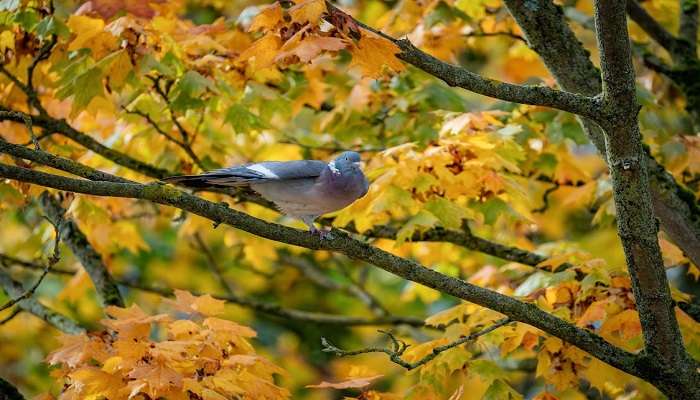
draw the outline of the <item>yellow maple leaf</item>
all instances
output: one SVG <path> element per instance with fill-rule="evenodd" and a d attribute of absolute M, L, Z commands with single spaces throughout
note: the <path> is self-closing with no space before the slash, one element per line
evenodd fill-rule
<path fill-rule="evenodd" d="M 282 46 L 281 52 L 275 58 L 276 61 L 286 60 L 294 62 L 297 58 L 299 62 L 308 63 L 324 51 L 339 51 L 347 46 L 346 41 L 340 38 L 314 35 L 305 36 L 303 40 L 294 41 L 298 34 Z M 292 40 L 294 44 L 288 45 Z"/>
<path fill-rule="evenodd" d="M 282 10 L 280 5 L 277 1 L 275 3 L 264 8 L 260 12 L 253 20 L 248 30 L 252 32 L 259 30 L 270 30 L 274 28 L 282 19 Z"/>
<path fill-rule="evenodd" d="M 395 44 L 383 38 L 373 36 L 363 35 L 357 44 L 351 48 L 352 58 L 351 66 L 355 66 L 359 67 L 365 76 L 377 78 L 383 76 L 385 72 L 384 68 L 385 66 L 396 73 L 405 70 L 405 65 L 395 56 L 402 51 Z"/>
<path fill-rule="evenodd" d="M 224 310 L 225 301 L 216 299 L 214 299 L 211 295 L 207 294 L 200 296 L 195 296 L 185 290 L 174 290 L 175 300 L 168 300 L 169 303 L 178 310 L 188 313 L 193 313 L 208 316 L 221 314 Z"/>
<path fill-rule="evenodd" d="M 374 381 L 384 376 L 382 375 L 374 375 L 376 376 L 362 377 L 356 377 L 346 380 L 338 382 L 328 382 L 324 381 L 318 384 L 312 385 L 307 385 L 306 388 L 329 388 L 338 389 L 359 388 L 363 388 L 371 384 Z"/>
<path fill-rule="evenodd" d="M 90 48 L 93 58 L 100 59 L 105 55 L 109 53 L 117 47 L 117 41 L 115 36 L 110 33 L 105 31 L 105 24 L 103 20 L 99 18 L 93 18 L 81 15 L 73 15 L 68 19 L 67 24 L 71 31 L 75 36 L 68 46 L 68 50 L 71 51 L 83 48 Z"/>
<path fill-rule="evenodd" d="M 274 61 L 281 46 L 281 38 L 275 34 L 271 33 L 268 33 L 264 36 L 256 41 L 239 55 L 236 61 L 241 62 L 248 61 L 248 63 L 252 69 L 262 69 L 273 65 Z"/>
<path fill-rule="evenodd" d="M 288 11 L 293 20 L 291 21 L 301 24 L 309 23 L 313 25 L 318 24 L 322 14 L 326 12 L 325 0 L 304 0 L 291 7 Z"/>

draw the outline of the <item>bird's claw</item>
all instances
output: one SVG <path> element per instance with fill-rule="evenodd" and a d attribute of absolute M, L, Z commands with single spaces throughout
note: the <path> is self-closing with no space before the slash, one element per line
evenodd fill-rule
<path fill-rule="evenodd" d="M 320 229 L 314 229 L 310 231 L 313 235 L 318 235 L 320 239 L 325 240 L 333 239 L 333 235 L 330 230 Z"/>

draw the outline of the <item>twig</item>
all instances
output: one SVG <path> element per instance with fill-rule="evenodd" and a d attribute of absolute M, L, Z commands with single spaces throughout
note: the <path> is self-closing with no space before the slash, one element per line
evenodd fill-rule
<path fill-rule="evenodd" d="M 299 256 L 292 256 L 286 253 L 281 255 L 280 260 L 294 267 L 304 274 L 304 276 L 317 285 L 330 290 L 343 292 L 357 298 L 372 310 L 377 316 L 383 316 L 389 314 L 385 307 L 371 294 L 351 280 L 350 284 L 342 284 L 334 281 L 321 272 L 312 262 Z"/>
<path fill-rule="evenodd" d="M 527 44 L 527 40 L 524 37 L 509 31 L 495 32 L 474 31 L 472 32 L 466 33 L 462 36 L 467 37 L 506 37 L 523 42 L 523 43 Z"/>
<path fill-rule="evenodd" d="M 278 318 L 289 319 L 297 321 L 330 325 L 349 326 L 403 325 L 441 330 L 430 326 L 426 326 L 422 318 L 407 316 L 387 316 L 371 318 L 338 315 L 323 313 L 311 312 L 283 307 L 276 304 L 254 300 L 243 296 L 232 294 L 225 295 L 213 294 L 212 297 L 255 310 L 261 313 Z M 115 281 L 121 286 L 169 297 L 173 297 L 173 290 L 169 288 L 160 288 L 142 284 L 124 279 Z M 34 270 L 42 270 L 42 265 L 22 260 L 0 253 L 0 262 L 11 264 Z M 75 272 L 61 269 L 52 269 L 49 273 L 71 276 Z M 198 295 L 204 294 L 194 291 L 193 294 Z"/>
<path fill-rule="evenodd" d="M 25 87 L 25 92 L 28 97 L 28 101 L 29 105 L 34 107 L 38 111 L 40 115 L 48 115 L 46 109 L 42 106 L 33 82 L 34 75 L 34 71 L 41 61 L 48 59 L 53 49 L 57 42 L 57 35 L 52 35 L 50 40 L 42 47 L 37 55 L 27 69 L 27 83 Z"/>
<path fill-rule="evenodd" d="M 426 364 L 434 359 L 443 352 L 476 339 L 512 322 L 509 318 L 505 318 L 496 322 L 492 325 L 480 331 L 471 334 L 444 345 L 440 346 L 434 348 L 431 353 L 414 362 L 405 361 L 402 357 L 409 346 L 406 342 L 396 338 L 391 332 L 385 331 L 378 331 L 388 336 L 392 344 L 391 348 L 372 347 L 349 351 L 341 349 L 331 343 L 325 338 L 321 337 L 322 351 L 332 353 L 339 357 L 352 356 L 361 354 L 381 352 L 387 354 L 390 360 L 408 370 L 412 370 Z"/>
<path fill-rule="evenodd" d="M 678 57 L 678 40 L 657 21 L 635 0 L 629 0 L 627 3 L 627 12 L 631 19 L 637 23 L 650 37 L 670 53 L 674 59 Z"/>
<path fill-rule="evenodd" d="M 193 236 L 195 242 L 200 251 L 204 254 L 207 260 L 207 264 L 209 268 L 214 274 L 217 278 L 220 284 L 228 294 L 234 294 L 236 290 L 235 286 L 224 276 L 223 271 L 216 258 L 213 254 L 211 250 L 202 239 L 200 234 L 197 231 Z"/>
<path fill-rule="evenodd" d="M 75 222 L 65 216 L 66 211 L 55 196 L 44 191 L 39 197 L 41 207 L 44 212 L 52 223 L 60 229 L 63 238 L 66 243 L 71 249 L 73 253 L 79 260 L 91 279 L 98 295 L 104 306 L 113 305 L 123 307 L 125 303 L 118 289 L 101 256 L 92 246 L 87 239 L 86 235 L 80 229 Z"/>
<path fill-rule="evenodd" d="M 13 118 L 20 118 L 27 128 L 28 132 L 30 135 L 31 141 L 34 145 L 36 150 L 41 150 L 39 140 L 35 134 L 33 128 L 33 123 L 31 117 L 28 115 L 20 112 L 12 111 L 0 110 L 0 119 Z M 0 137 L 0 142 L 5 140 Z"/>
<path fill-rule="evenodd" d="M 170 114 L 171 120 L 177 128 L 180 133 L 184 143 L 191 145 L 192 143 L 189 138 L 189 134 L 185 128 L 180 124 L 173 110 L 167 93 L 160 87 L 161 76 L 153 77 L 147 76 L 154 83 L 153 87 L 158 95 L 162 98 L 165 103 Z"/>
<path fill-rule="evenodd" d="M 165 131 L 152 119 L 150 115 L 144 112 L 137 110 L 129 110 L 125 109 L 126 113 L 137 115 L 143 117 L 157 132 L 168 140 L 175 144 L 183 150 L 192 160 L 197 166 L 203 170 L 207 169 L 206 168 L 199 157 L 194 152 L 189 143 L 179 140 L 171 135 Z"/>
<path fill-rule="evenodd" d="M 47 307 L 40 303 L 34 298 L 30 297 L 18 303 L 18 307 L 40 318 L 61 331 L 71 334 L 85 333 L 85 329 L 76 322 L 65 316 Z M 18 282 L 12 279 L 4 269 L 0 268 L 0 284 L 10 296 L 20 296 L 24 291 L 23 286 Z"/>
<path fill-rule="evenodd" d="M 13 306 L 23 300 L 30 298 L 35 292 L 51 269 L 60 259 L 60 251 L 59 246 L 61 239 L 61 232 L 59 228 L 60 220 L 55 223 L 47 218 L 53 225 L 55 232 L 55 241 L 52 255 L 49 258 L 43 269 L 41 274 L 35 283 L 30 288 L 26 290 L 20 295 L 12 299 L 0 307 L 0 311 L 2 311 Z"/>
<path fill-rule="evenodd" d="M 559 189 L 560 185 L 559 183 L 555 182 L 553 182 L 553 186 L 550 187 L 546 189 L 542 196 L 543 204 L 542 206 L 536 209 L 532 210 L 533 213 L 542 213 L 548 209 L 549 205 L 549 195 L 558 189 Z"/>
<path fill-rule="evenodd" d="M 19 308 L 15 308 L 10 315 L 0 320 L 0 325 L 3 325 L 7 323 L 13 319 L 18 315 L 20 314 L 22 310 Z"/>

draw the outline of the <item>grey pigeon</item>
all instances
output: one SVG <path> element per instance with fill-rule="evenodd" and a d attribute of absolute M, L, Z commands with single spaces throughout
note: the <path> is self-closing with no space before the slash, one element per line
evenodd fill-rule
<path fill-rule="evenodd" d="M 265 198 L 276 204 L 283 213 L 301 220 L 309 227 L 310 231 L 324 236 L 325 232 L 318 230 L 314 225 L 314 220 L 324 214 L 339 210 L 349 205 L 367 193 L 369 184 L 360 167 L 360 154 L 347 150 L 328 163 L 316 160 L 284 161 L 272 161 L 248 164 L 215 170 L 199 175 L 188 175 L 168 177 L 164 181 L 192 187 L 231 187 L 248 186 Z"/>

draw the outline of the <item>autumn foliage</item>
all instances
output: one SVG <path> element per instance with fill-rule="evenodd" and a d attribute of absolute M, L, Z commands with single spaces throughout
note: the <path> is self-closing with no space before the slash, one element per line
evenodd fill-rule
<path fill-rule="evenodd" d="M 650 378 L 624 372 L 561 337 L 561 331 L 536 328 L 537 319 L 505 319 L 514 308 L 479 305 L 396 274 L 369 256 L 369 248 L 399 256 L 406 267 L 416 265 L 517 301 L 520 308 L 548 313 L 565 326 L 593 336 L 633 357 L 644 354 L 645 338 L 635 299 L 635 284 L 617 231 L 614 182 L 609 167 L 575 116 L 560 109 L 489 99 L 442 83 L 444 79 L 401 56 L 409 42 L 429 61 L 445 61 L 490 78 L 477 82 L 499 92 L 505 85 L 492 78 L 540 89 L 559 86 L 501 0 L 358 1 L 334 3 L 318 0 L 224 2 L 143 0 L 37 1 L 0 0 L 0 165 L 0 227 L 0 313 L 0 377 L 41 399 L 323 399 L 346 398 L 363 399 L 651 399 L 663 396 Z M 340 239 L 327 247 L 272 223 L 303 228 L 249 192 L 195 191 L 205 201 L 187 211 L 179 188 L 153 183 L 169 175 L 195 173 L 249 161 L 327 159 L 347 148 L 361 152 L 371 186 L 367 195 L 319 223 L 336 228 Z M 690 216 L 680 213 L 675 227 L 699 226 L 700 146 L 687 89 L 650 64 L 663 51 L 643 28 L 630 23 L 644 151 L 659 163 L 652 172 L 677 186 L 652 189 L 690 205 Z M 658 236 L 679 328 L 688 356 L 700 360 L 698 265 L 692 240 L 681 240 L 662 224 Z M 598 62 L 591 1 L 564 1 L 556 18 L 564 18 Z M 136 185 L 146 194 L 123 196 L 105 189 L 63 190 L 50 180 L 78 176 L 85 183 Z M 675 29 L 678 1 L 650 0 L 642 3 L 664 28 Z M 44 184 L 9 176 L 10 168 L 55 174 Z M 342 230 L 358 241 L 363 254 L 347 254 Z M 240 225 L 207 217 L 202 207 L 241 220 Z M 60 260 L 50 261 L 54 240 L 60 243 Z M 237 212 L 271 223 L 255 226 Z M 290 240 L 270 240 L 269 227 Z M 61 215 L 52 221 L 50 206 Z M 116 287 L 116 298 L 104 294 Z"/>

